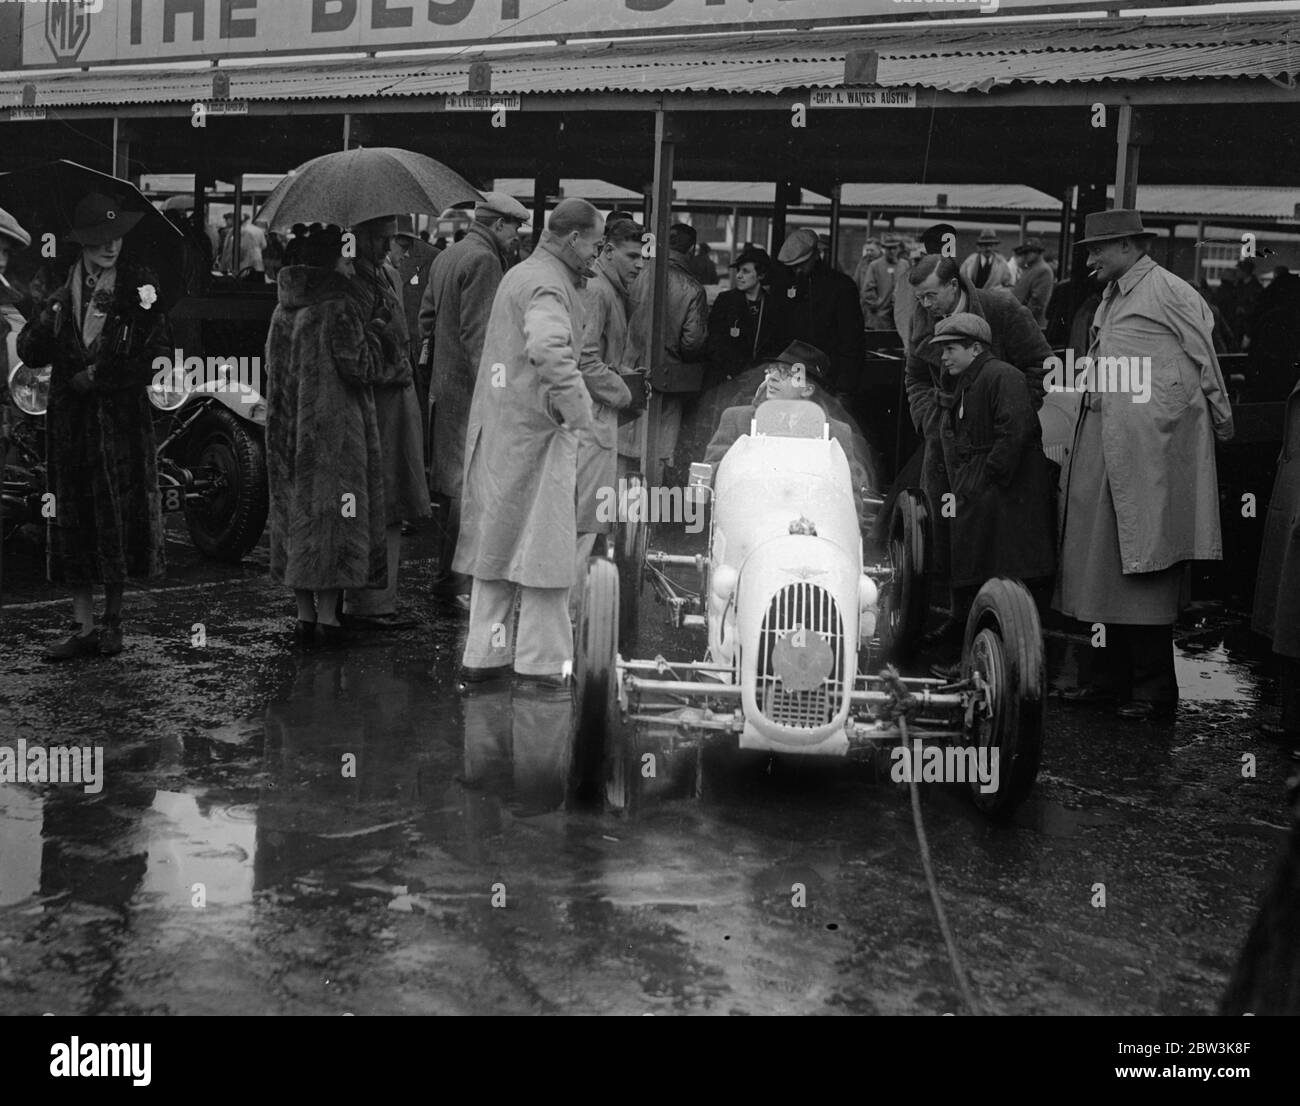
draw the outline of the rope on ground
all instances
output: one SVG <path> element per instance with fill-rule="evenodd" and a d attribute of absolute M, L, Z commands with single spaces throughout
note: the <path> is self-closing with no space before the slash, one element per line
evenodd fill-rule
<path fill-rule="evenodd" d="M 918 786 L 913 771 L 907 772 L 913 819 L 922 865 L 930 898 L 955 978 L 967 1007 L 972 1015 L 979 1016 L 984 1013 L 974 994 L 962 964 L 939 894 L 923 823 Z M 881 673 L 881 677 L 892 698 L 886 709 L 899 727 L 900 741 L 909 765 L 912 752 L 908 738 L 907 715 L 916 709 L 917 701 L 902 681 L 896 668 L 889 664 Z"/>

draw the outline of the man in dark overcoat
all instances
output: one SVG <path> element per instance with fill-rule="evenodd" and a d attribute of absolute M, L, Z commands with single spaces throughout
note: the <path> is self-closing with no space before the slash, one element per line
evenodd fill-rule
<path fill-rule="evenodd" d="M 466 235 L 435 258 L 420 309 L 420 333 L 430 347 L 431 370 L 430 399 L 432 406 L 429 487 L 440 508 L 442 535 L 438 576 L 433 591 L 457 602 L 467 609 L 471 582 L 451 569 L 460 525 L 465 443 L 472 397 L 495 294 L 507 267 L 508 252 L 528 218 L 528 211 L 510 196 L 492 191 L 477 205 Z"/>
<path fill-rule="evenodd" d="M 949 531 L 953 617 L 962 623 L 980 586 L 991 577 L 1007 576 L 1024 580 L 1043 605 L 1047 599 L 1055 561 L 1051 474 L 1043 451 L 1041 428 L 1020 370 L 990 355 L 991 331 L 986 320 L 971 313 L 957 313 L 938 322 L 928 345 L 939 353 L 945 375 L 938 390 L 939 442 L 955 503 Z"/>
<path fill-rule="evenodd" d="M 942 377 L 939 348 L 928 345 L 938 320 L 957 313 L 968 312 L 984 319 L 990 330 L 989 354 L 995 359 L 1009 363 L 1022 372 L 1034 411 L 1042 407 L 1047 360 L 1053 353 L 1031 313 L 1006 293 L 977 289 L 960 274 L 957 259 L 931 253 L 918 261 L 908 274 L 920 310 L 913 315 L 905 370 L 906 388 L 913 423 L 925 440 L 920 482 L 930 501 L 930 516 L 933 529 L 934 573 L 939 580 L 947 576 L 950 543 L 946 533 L 948 520 L 943 511 L 944 495 L 950 488 L 939 437 L 938 387 Z M 965 629 L 962 621 L 951 617 L 929 637 L 934 644 L 952 644 Z"/>

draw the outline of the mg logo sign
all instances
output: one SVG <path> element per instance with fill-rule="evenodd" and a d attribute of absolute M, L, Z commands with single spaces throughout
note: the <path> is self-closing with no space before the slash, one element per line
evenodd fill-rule
<path fill-rule="evenodd" d="M 103 0 L 51 0 L 45 5 L 45 38 L 56 59 L 62 61 L 76 60 L 89 36 L 91 14 L 103 9 Z"/>

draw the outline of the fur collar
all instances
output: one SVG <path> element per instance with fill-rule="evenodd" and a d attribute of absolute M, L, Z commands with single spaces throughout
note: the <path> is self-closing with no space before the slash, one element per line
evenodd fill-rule
<path fill-rule="evenodd" d="M 351 289 L 351 283 L 348 277 L 332 269 L 303 265 L 283 266 L 278 275 L 278 298 L 280 306 L 287 309 L 299 309 L 348 296 Z"/>

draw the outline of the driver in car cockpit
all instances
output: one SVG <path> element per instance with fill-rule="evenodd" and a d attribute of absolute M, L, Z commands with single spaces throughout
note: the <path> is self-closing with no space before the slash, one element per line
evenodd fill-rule
<path fill-rule="evenodd" d="M 838 418 L 824 389 L 826 385 L 824 370 L 826 357 L 820 350 L 806 343 L 797 341 L 765 365 L 766 375 L 751 404 L 730 407 L 723 411 L 718 427 L 706 450 L 704 461 L 716 467 L 730 448 L 741 436 L 749 434 L 757 405 L 769 399 L 806 399 L 821 407 L 829 423 L 831 437 L 840 443 L 849 464 L 856 500 L 868 483 L 868 472 L 854 439 L 854 431 L 850 424 Z"/>

